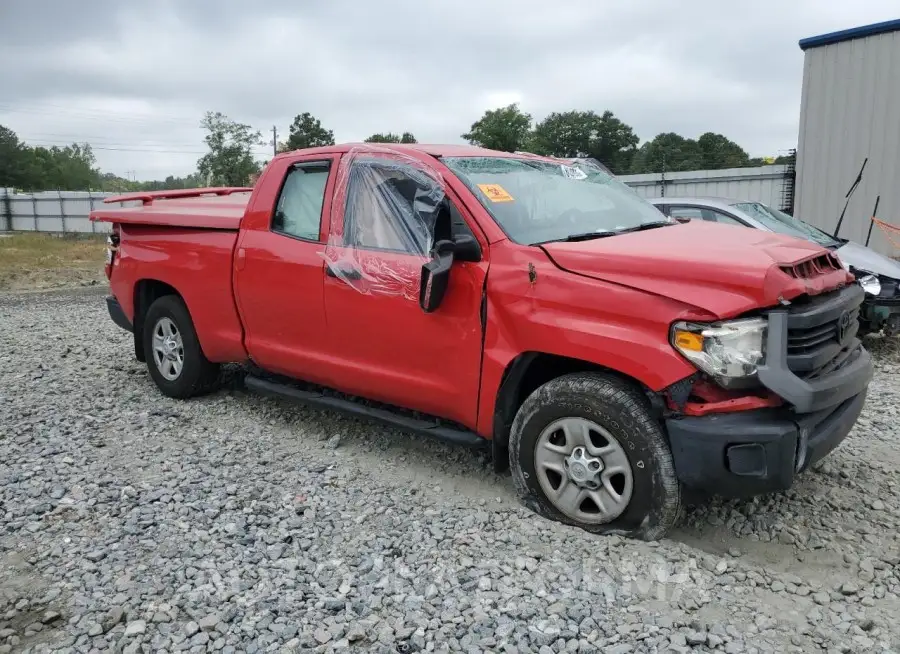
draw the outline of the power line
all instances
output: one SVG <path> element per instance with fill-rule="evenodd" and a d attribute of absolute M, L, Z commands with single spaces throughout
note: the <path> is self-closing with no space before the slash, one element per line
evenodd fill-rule
<path fill-rule="evenodd" d="M 199 127 L 199 122 L 184 118 L 177 118 L 165 116 L 159 116 L 152 114 L 136 114 L 128 112 L 106 112 L 93 110 L 53 109 L 38 106 L 20 105 L 12 105 L 8 103 L 0 103 L 0 113 L 52 116 L 57 117 L 61 116 L 83 120 L 101 120 L 107 122 L 129 124 L 176 124 L 195 127 Z"/>

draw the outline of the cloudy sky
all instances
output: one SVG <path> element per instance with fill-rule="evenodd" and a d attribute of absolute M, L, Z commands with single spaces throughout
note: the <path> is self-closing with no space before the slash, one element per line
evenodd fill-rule
<path fill-rule="evenodd" d="M 142 180 L 192 172 L 204 149 L 199 121 L 205 110 L 217 110 L 270 134 L 273 124 L 284 135 L 294 115 L 309 110 L 342 141 L 360 140 L 375 132 L 412 131 L 421 142 L 455 142 L 485 110 L 517 101 L 538 120 L 553 110 L 608 109 L 634 128 L 643 141 L 667 130 L 694 137 L 706 131 L 723 132 L 755 156 L 776 154 L 796 145 L 803 56 L 796 43 L 800 38 L 898 17 L 897 0 L 759 0 L 739 3 L 716 0 L 539 0 L 318 0 L 140 0 L 0 0 L 0 121 L 34 146 L 90 141 L 102 169 Z M 271 148 L 259 147 L 261 159 Z"/>

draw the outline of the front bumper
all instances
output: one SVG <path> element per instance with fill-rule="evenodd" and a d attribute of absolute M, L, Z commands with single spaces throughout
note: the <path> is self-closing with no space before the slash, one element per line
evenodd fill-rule
<path fill-rule="evenodd" d="M 798 414 L 786 407 L 709 415 L 701 417 L 682 417 L 667 419 L 666 424 L 677 476 L 684 485 L 693 489 L 722 496 L 745 497 L 783 490 L 791 486 L 796 476 L 837 447 L 850 432 L 865 404 L 866 389 L 836 405 L 808 414 Z"/>
<path fill-rule="evenodd" d="M 113 296 L 107 296 L 106 299 L 107 306 L 110 317 L 115 324 L 121 328 L 132 333 L 133 327 L 123 310 L 117 299 Z"/>

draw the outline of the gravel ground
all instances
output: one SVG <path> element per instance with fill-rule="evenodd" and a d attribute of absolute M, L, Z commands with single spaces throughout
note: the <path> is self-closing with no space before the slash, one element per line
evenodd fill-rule
<path fill-rule="evenodd" d="M 0 296 L 0 652 L 283 651 L 666 652 L 900 651 L 900 498 L 898 438 L 900 431 L 900 357 L 895 344 L 874 343 L 879 367 L 864 414 L 849 440 L 789 493 L 752 501 L 716 502 L 689 510 L 671 538 L 652 544 L 595 536 L 536 517 L 516 503 L 510 477 L 494 475 L 484 454 L 408 436 L 339 415 L 297 408 L 232 389 L 199 400 L 179 402 L 161 397 L 131 353 L 130 336 L 110 324 L 98 290 Z"/>

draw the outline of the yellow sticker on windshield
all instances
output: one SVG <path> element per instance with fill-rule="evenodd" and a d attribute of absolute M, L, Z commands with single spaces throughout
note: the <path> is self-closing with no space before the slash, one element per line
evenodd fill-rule
<path fill-rule="evenodd" d="M 478 184 L 478 188 L 493 202 L 511 202 L 515 200 L 503 187 L 497 184 Z"/>

